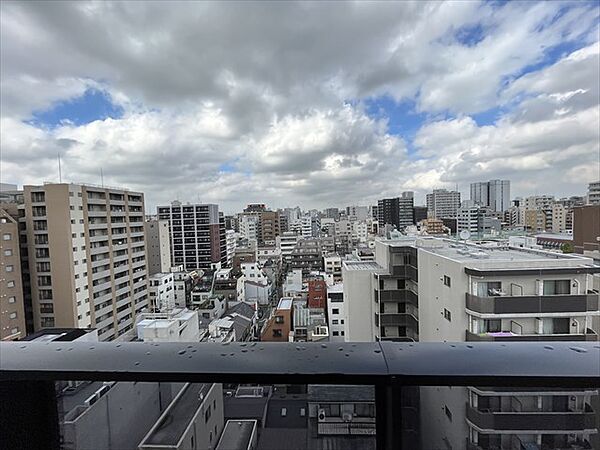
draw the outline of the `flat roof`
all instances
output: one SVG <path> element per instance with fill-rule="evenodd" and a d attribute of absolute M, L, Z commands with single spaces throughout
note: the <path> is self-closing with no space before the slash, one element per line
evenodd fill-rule
<path fill-rule="evenodd" d="M 284 297 L 282 298 L 281 298 L 278 304 L 277 309 L 286 310 L 291 309 L 293 301 L 293 299 L 289 297 Z"/>
<path fill-rule="evenodd" d="M 343 292 L 343 283 L 335 283 L 335 284 L 328 286 L 327 287 L 327 292 L 330 293 L 339 293 Z"/>
<path fill-rule="evenodd" d="M 176 445 L 180 440 L 193 418 L 197 411 L 201 406 L 204 400 L 212 386 L 210 383 L 191 383 L 186 386 L 169 406 L 165 412 L 161 417 L 151 432 L 140 445 Z"/>
<path fill-rule="evenodd" d="M 344 261 L 344 264 L 347 270 L 366 270 L 370 271 L 381 270 L 384 269 L 378 264 L 374 261 Z"/>
<path fill-rule="evenodd" d="M 257 420 L 228 420 L 224 428 L 220 439 L 215 450 L 246 450 L 249 448 L 253 433 L 255 432 L 257 425 Z"/>
<path fill-rule="evenodd" d="M 347 385 L 323 385 L 309 384 L 307 390 L 309 402 L 375 402 L 375 390 L 373 386 Z"/>

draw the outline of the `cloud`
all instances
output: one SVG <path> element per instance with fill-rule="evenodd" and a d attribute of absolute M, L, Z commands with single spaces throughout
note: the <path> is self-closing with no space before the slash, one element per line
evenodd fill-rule
<path fill-rule="evenodd" d="M 562 190 L 566 193 L 579 193 L 593 172 L 586 168 L 580 178 L 571 176 L 577 168 L 593 167 L 598 153 L 598 7 L 595 3 L 511 2 L 501 5 L 493 2 L 281 3 L 197 2 L 2 2 L 0 18 L 0 59 L 2 180 L 33 184 L 56 176 L 56 155 L 60 152 L 66 180 L 98 182 L 101 167 L 106 183 L 145 190 L 150 205 L 173 199 L 215 201 L 232 211 L 253 200 L 277 206 L 300 204 L 306 207 L 365 203 L 412 188 L 420 199 L 428 189 L 500 176 L 515 179 L 516 192 L 532 188 Z M 97 120 L 78 126 L 66 123 L 51 130 L 26 124 L 34 111 L 51 109 L 56 102 L 79 98 L 90 88 L 102 91 L 124 111 L 122 118 Z M 387 117 L 371 118 L 363 106 L 367 100 L 376 104 L 379 97 L 407 101 L 424 120 L 414 139 L 389 133 Z M 501 106 L 502 112 L 495 124 L 479 126 L 476 114 Z M 555 56 L 553 48 L 563 45 L 574 52 Z"/>

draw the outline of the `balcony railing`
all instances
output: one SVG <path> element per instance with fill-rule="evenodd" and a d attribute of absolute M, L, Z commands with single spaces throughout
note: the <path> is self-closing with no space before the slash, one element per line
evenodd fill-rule
<path fill-rule="evenodd" d="M 589 409 L 585 411 L 567 412 L 500 412 L 482 411 L 467 405 L 467 420 L 480 429 L 487 430 L 493 430 L 498 432 L 505 431 L 520 431 L 534 433 L 541 431 L 555 431 L 562 430 L 570 432 L 592 430 L 596 428 L 596 414 L 593 410 Z"/>
<path fill-rule="evenodd" d="M 418 386 L 490 386 L 524 388 L 539 388 L 560 387 L 564 389 L 600 388 L 600 345 L 589 343 L 556 343 L 550 344 L 518 342 L 508 345 L 494 343 L 406 343 L 386 342 L 364 343 L 266 343 L 262 342 L 219 344 L 199 343 L 172 343 L 58 342 L 40 343 L 22 342 L 0 343 L 0 440 L 7 449 L 30 448 L 58 449 L 60 437 L 54 382 L 58 380 L 201 382 L 232 383 L 287 384 L 375 385 L 377 449 L 415 448 L 403 443 L 399 430 L 410 421 L 410 417 L 401 418 L 410 411 L 401 392 L 403 387 Z M 498 426 L 496 415 L 470 411 L 470 419 Z M 577 427 L 587 426 L 591 419 L 587 413 L 576 414 Z"/>
<path fill-rule="evenodd" d="M 519 313 L 543 313 L 566 312 L 585 312 L 598 310 L 598 300 L 599 296 L 597 294 L 565 295 L 525 296 L 506 296 L 484 297 L 466 293 L 466 309 L 480 313 L 504 314 Z"/>
<path fill-rule="evenodd" d="M 599 341 L 598 333 L 590 329 L 587 329 L 586 333 L 556 334 L 520 334 L 508 332 L 484 333 L 475 334 L 466 329 L 466 341 L 473 342 L 487 342 L 528 341 Z"/>

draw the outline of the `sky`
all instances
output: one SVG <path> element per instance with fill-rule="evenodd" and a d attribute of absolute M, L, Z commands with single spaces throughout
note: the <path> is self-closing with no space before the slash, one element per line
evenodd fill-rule
<path fill-rule="evenodd" d="M 418 204 L 432 188 L 458 188 L 467 199 L 470 182 L 510 178 L 513 197 L 546 193 L 558 196 L 585 195 L 588 182 L 600 179 L 600 9 L 598 2 L 474 2 L 219 2 L 5 2 L 0 3 L 0 180 L 19 185 L 58 181 L 58 158 L 60 154 L 63 181 L 100 184 L 102 169 L 105 184 L 144 191 L 148 210 L 173 200 L 218 203 L 226 213 L 240 211 L 246 203 L 259 202 L 274 208 L 299 205 L 305 209 L 376 203 L 377 199 L 413 190 Z"/>

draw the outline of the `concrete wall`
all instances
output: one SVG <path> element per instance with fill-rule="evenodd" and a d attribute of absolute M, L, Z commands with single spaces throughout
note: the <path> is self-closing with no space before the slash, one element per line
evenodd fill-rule
<path fill-rule="evenodd" d="M 160 388 L 158 383 L 142 383 L 120 382 L 115 385 L 95 403 L 76 418 L 64 422 L 63 426 L 65 441 L 64 449 L 91 450 L 106 449 L 123 450 L 136 449 L 141 440 L 159 417 L 161 412 L 171 400 L 173 396 L 172 390 L 178 388 L 165 385 Z"/>
<path fill-rule="evenodd" d="M 344 300 L 345 305 L 344 316 L 346 326 L 345 333 L 347 342 L 370 342 L 374 341 L 374 308 L 372 278 L 372 271 L 368 270 L 347 270 L 344 264 L 342 270 Z"/>

